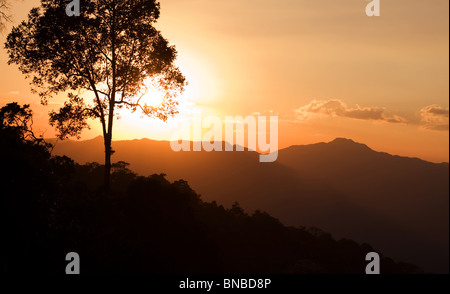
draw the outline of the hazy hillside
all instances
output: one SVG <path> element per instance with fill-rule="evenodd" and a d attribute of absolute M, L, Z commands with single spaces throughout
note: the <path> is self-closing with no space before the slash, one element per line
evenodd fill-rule
<path fill-rule="evenodd" d="M 97 189 L 102 186 L 104 167 L 97 163 L 81 165 L 64 156 L 50 156 L 49 146 L 34 138 L 26 139 L 24 129 L 5 125 L 0 119 L 0 160 L 7 168 L 1 169 L 0 184 L 3 190 L 0 194 L 0 228 L 2 235 L 0 246 L 0 273 L 9 275 L 30 272 L 41 274 L 64 274 L 67 266 L 63 257 L 69 252 L 76 252 L 82 259 L 82 273 L 93 274 L 119 273 L 128 274 L 227 274 L 231 273 L 256 274 L 351 274 L 364 274 L 367 265 L 366 254 L 378 250 L 367 244 L 359 244 L 350 239 L 335 239 L 328 233 L 316 228 L 294 228 L 285 226 L 266 212 L 258 211 L 248 215 L 236 202 L 229 210 L 214 202 L 206 202 L 182 180 L 170 182 L 163 175 L 139 176 L 132 172 L 121 162 L 113 165 L 110 190 Z M 380 252 L 383 274 L 412 274 L 423 273 L 422 269 L 414 265 L 395 261 Z"/>
<path fill-rule="evenodd" d="M 237 200 L 245 210 L 263 209 L 289 225 L 316 226 L 333 233 L 337 237 L 346 237 L 370 244 L 397 259 L 418 264 L 431 271 L 448 272 L 448 215 L 449 169 L 448 164 L 435 164 L 416 159 L 398 157 L 373 151 L 367 146 L 344 139 L 337 139 L 333 142 L 302 146 L 294 146 L 280 151 L 278 161 L 271 164 L 259 163 L 257 154 L 253 152 L 186 152 L 176 153 L 171 150 L 168 142 L 159 142 L 146 139 L 114 142 L 114 161 L 125 161 L 131 164 L 130 168 L 140 174 L 166 173 L 169 180 L 185 179 L 207 201 L 214 201 L 229 206 Z M 57 143 L 53 155 L 64 154 L 81 163 L 90 162 L 103 162 L 102 137 L 93 140 L 77 142 L 71 141 Z"/>

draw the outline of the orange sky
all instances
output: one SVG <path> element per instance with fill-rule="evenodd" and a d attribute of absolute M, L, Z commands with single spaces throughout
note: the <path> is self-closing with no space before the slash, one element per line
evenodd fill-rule
<path fill-rule="evenodd" d="M 204 115 L 216 115 L 225 119 L 226 115 L 277 114 L 280 120 L 279 129 L 280 147 L 331 140 L 336 137 L 345 137 L 367 144 L 374 149 L 400 155 L 419 157 L 435 162 L 448 161 L 449 145 L 448 121 L 449 75 L 449 0 L 381 0 L 381 17 L 369 18 L 365 13 L 366 0 L 281 0 L 277 1 L 259 0 L 161 0 L 161 18 L 157 26 L 179 51 L 178 64 L 190 83 L 182 99 L 181 115 L 165 124 L 125 113 L 115 126 L 115 140 L 137 138 L 170 139 L 171 135 L 190 114 L 201 109 Z M 46 108 L 38 105 L 40 99 L 30 93 L 28 83 L 15 66 L 7 66 L 6 50 L 0 50 L 0 105 L 13 101 L 32 104 L 35 111 L 37 124 L 47 137 L 53 136 L 53 130 L 46 124 L 48 111 L 59 106 L 65 98 L 61 95 Z M 37 0 L 26 0 L 12 3 L 15 23 L 25 18 L 29 9 L 37 4 Z M 83 138 L 88 139 L 100 134 L 99 124 L 94 122 L 91 130 L 84 133 Z M 10 25 L 0 38 L 3 44 Z"/>

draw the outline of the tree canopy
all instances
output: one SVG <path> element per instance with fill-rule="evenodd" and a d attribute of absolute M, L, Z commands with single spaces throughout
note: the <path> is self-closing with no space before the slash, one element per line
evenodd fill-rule
<path fill-rule="evenodd" d="M 13 102 L 8 104 L 0 109 L 0 129 L 4 132 L 9 133 L 17 137 L 24 142 L 30 142 L 37 145 L 41 145 L 45 147 L 50 147 L 50 145 L 43 140 L 42 135 L 36 135 L 33 129 L 33 114 L 30 105 L 26 105 L 20 106 L 17 102 Z"/>

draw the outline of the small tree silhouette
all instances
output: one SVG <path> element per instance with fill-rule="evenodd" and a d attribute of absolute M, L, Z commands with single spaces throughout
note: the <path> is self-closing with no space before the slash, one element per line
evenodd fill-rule
<path fill-rule="evenodd" d="M 21 106 L 18 103 L 14 102 L 8 104 L 0 109 L 0 130 L 7 131 L 14 134 L 16 137 L 25 142 L 31 142 L 37 145 L 41 145 L 45 147 L 50 147 L 50 145 L 43 140 L 42 136 L 38 136 L 34 133 L 33 128 L 33 115 L 29 105 L 25 105 Z"/>
<path fill-rule="evenodd" d="M 63 139 L 73 136 L 79 137 L 83 129 L 88 128 L 88 118 L 97 118 L 101 122 L 104 140 L 105 156 L 105 189 L 109 190 L 111 165 L 113 124 L 116 110 L 125 106 L 133 111 L 140 110 L 144 115 L 164 120 L 177 113 L 177 105 L 176 96 L 182 92 L 186 84 L 184 76 L 174 64 L 177 52 L 154 26 L 160 14 L 160 5 L 154 0 L 102 0 L 82 1 L 81 17 L 67 17 L 65 10 L 68 2 L 64 0 L 41 0 L 41 6 L 30 11 L 28 20 L 13 28 L 7 39 L 5 46 L 9 54 L 9 63 L 18 64 L 20 69 L 31 81 L 34 91 L 40 95 L 41 103 L 46 105 L 49 98 L 59 93 L 68 93 L 68 99 L 60 110 L 50 114 L 50 122 L 59 131 L 58 138 Z M 146 80 L 152 81 L 152 85 L 165 94 L 164 101 L 158 106 L 149 106 L 141 99 L 147 90 Z M 87 93 L 92 95 L 92 102 L 86 101 Z"/>

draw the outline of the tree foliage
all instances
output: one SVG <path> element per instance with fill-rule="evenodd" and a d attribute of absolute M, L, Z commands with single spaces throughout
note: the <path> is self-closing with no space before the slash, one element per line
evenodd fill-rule
<path fill-rule="evenodd" d="M 34 124 L 32 115 L 33 115 L 30 105 L 24 105 L 22 106 L 15 102 L 8 104 L 0 109 L 0 128 L 3 132 L 7 133 L 11 133 L 17 137 L 22 141 L 26 142 L 30 142 L 37 145 L 41 145 L 49 147 L 49 144 L 45 143 L 42 137 L 35 134 L 33 130 L 33 124 Z"/>

